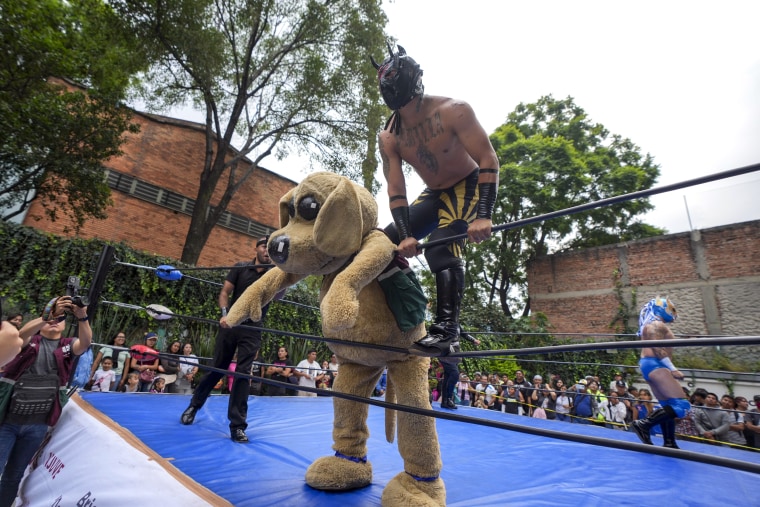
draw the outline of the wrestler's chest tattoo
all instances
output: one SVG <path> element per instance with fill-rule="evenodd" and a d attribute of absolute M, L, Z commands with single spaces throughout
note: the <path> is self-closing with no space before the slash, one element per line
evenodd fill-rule
<path fill-rule="evenodd" d="M 434 174 L 438 174 L 438 163 L 436 157 L 425 145 L 421 144 L 417 147 L 416 155 L 418 159 L 428 170 Z"/>
<path fill-rule="evenodd" d="M 416 147 L 415 155 L 421 164 L 433 173 L 437 174 L 439 166 L 435 154 L 428 148 L 427 144 L 444 133 L 444 128 L 441 120 L 440 113 L 436 112 L 413 127 L 403 128 L 402 141 L 404 148 L 409 149 Z"/>

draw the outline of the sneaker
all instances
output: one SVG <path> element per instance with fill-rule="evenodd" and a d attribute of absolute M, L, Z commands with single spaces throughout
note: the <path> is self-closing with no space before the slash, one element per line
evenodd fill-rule
<path fill-rule="evenodd" d="M 248 443 L 249 441 L 248 437 L 243 429 L 236 429 L 231 432 L 231 438 L 234 442 L 239 443 Z"/>
<path fill-rule="evenodd" d="M 457 405 L 450 399 L 446 400 L 442 400 L 440 406 L 445 409 L 456 410 L 458 409 Z"/>
<path fill-rule="evenodd" d="M 184 425 L 191 425 L 194 421 L 194 419 L 198 409 L 190 405 L 183 413 L 181 416 L 181 423 Z"/>

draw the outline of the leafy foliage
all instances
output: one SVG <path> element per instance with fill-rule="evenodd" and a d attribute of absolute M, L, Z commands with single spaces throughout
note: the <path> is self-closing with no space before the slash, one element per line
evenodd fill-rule
<path fill-rule="evenodd" d="M 40 202 L 51 221 L 62 215 L 70 217 L 78 230 L 88 217 L 103 218 L 110 203 L 110 190 L 103 180 L 102 161 L 120 154 L 125 132 L 137 132 L 137 126 L 129 123 L 132 112 L 119 105 L 132 77 L 145 63 L 134 38 L 122 29 L 112 10 L 99 0 L 49 0 L 35 1 L 0 1 L 0 41 L 4 49 L 0 54 L 0 208 L 5 221 L 23 212 L 35 199 Z M 83 88 L 51 77 L 60 77 L 76 81 L 88 87 L 86 94 Z"/>
<path fill-rule="evenodd" d="M 561 101 L 546 95 L 534 104 L 520 104 L 508 117 L 507 122 L 492 134 L 491 141 L 501 162 L 499 192 L 493 219 L 495 224 L 506 224 L 614 196 L 650 188 L 659 174 L 659 169 L 650 155 L 642 155 L 632 141 L 610 133 L 600 124 L 591 122 L 583 109 L 576 105 L 571 97 Z M 526 266 L 530 259 L 565 249 L 590 247 L 662 234 L 662 230 L 640 222 L 638 217 L 652 208 L 648 200 L 642 199 L 575 214 L 531 223 L 496 233 L 489 240 L 469 249 L 466 255 L 468 273 L 466 294 L 471 301 L 481 300 L 488 304 L 497 302 L 505 316 L 511 318 L 516 314 L 529 315 L 530 309 L 527 288 Z"/>
<path fill-rule="evenodd" d="M 151 267 L 167 264 L 181 270 L 187 266 L 169 259 L 133 250 L 121 243 L 115 247 L 117 261 L 110 268 L 92 323 L 95 343 L 107 343 L 119 330 L 126 333 L 128 343 L 140 343 L 144 332 L 156 330 L 162 338 L 161 345 L 175 339 L 193 343 L 197 355 L 208 357 L 212 355 L 219 317 L 217 295 L 227 270 L 193 271 L 192 278 L 187 276 L 179 281 L 164 281 L 157 277 Z M 0 265 L 0 296 L 4 297 L 3 311 L 20 311 L 29 317 L 38 315 L 50 298 L 64 293 L 68 276 L 79 276 L 85 288 L 91 279 L 104 243 L 98 240 L 66 239 L 39 233 L 33 229 L 0 222 L 0 253 L 5 262 Z M 321 335 L 321 323 L 318 311 L 281 302 L 271 304 L 266 323 L 267 328 L 311 335 Z M 309 307 L 317 306 L 317 296 L 305 283 L 289 290 L 285 298 Z M 153 303 L 163 304 L 178 316 L 166 321 L 154 321 L 145 311 L 107 302 L 144 307 Z M 273 333 L 264 333 L 263 359 L 267 359 L 272 343 L 284 341 Z M 299 339 L 286 337 L 285 342 L 295 343 Z"/>
<path fill-rule="evenodd" d="M 376 0 L 330 0 L 322 2 L 293 0 L 113 0 L 112 4 L 138 37 L 150 45 L 159 62 L 147 72 L 143 96 L 152 108 L 165 108 L 190 102 L 205 111 L 207 157 L 191 170 L 198 175 L 201 184 L 181 259 L 195 263 L 212 229 L 243 182 L 270 156 L 282 158 L 291 153 L 307 155 L 311 162 L 361 181 L 371 190 L 377 190 L 375 148 L 375 135 L 380 126 L 381 112 L 374 68 L 369 63 L 369 55 L 384 45 L 385 16 Z M 253 163 L 239 164 L 246 157 Z"/>

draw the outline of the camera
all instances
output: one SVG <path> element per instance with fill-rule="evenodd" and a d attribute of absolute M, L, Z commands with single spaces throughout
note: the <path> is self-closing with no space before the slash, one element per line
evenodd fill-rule
<path fill-rule="evenodd" d="M 79 295 L 80 288 L 80 278 L 76 276 L 69 276 L 67 281 L 66 288 L 66 296 L 70 297 L 73 304 L 81 308 L 85 307 L 89 305 L 89 300 L 88 296 L 84 295 Z"/>

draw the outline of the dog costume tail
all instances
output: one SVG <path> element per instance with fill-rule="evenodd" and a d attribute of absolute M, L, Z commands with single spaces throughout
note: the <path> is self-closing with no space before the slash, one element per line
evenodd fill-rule
<path fill-rule="evenodd" d="M 385 414 L 385 430 L 387 443 L 393 443 L 395 439 L 397 415 L 397 411 L 390 409 L 386 409 Z M 394 383 L 389 373 L 387 384 L 387 389 L 385 395 L 385 402 L 396 404 L 397 400 Z"/>

